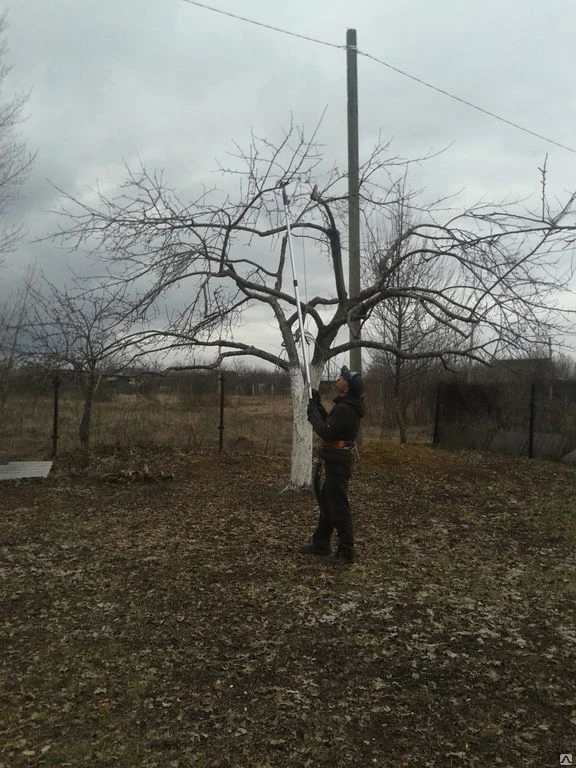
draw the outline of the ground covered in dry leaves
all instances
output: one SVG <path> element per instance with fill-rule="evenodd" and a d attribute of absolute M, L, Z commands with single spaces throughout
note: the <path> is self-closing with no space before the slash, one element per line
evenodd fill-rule
<path fill-rule="evenodd" d="M 576 752 L 576 634 L 575 621 L 576 467 L 476 454 L 447 454 L 423 446 L 365 446 L 352 485 L 358 545 L 358 564 L 342 569 L 294 552 L 312 531 L 316 511 L 312 493 L 285 491 L 289 463 L 284 457 L 169 453 L 99 456 L 88 471 L 75 470 L 73 460 L 59 460 L 48 480 L 5 483 L 0 488 L 0 709 L 0 766 L 180 767 L 351 766 L 557 766 L 561 755 Z M 175 479 L 146 482 L 124 472 L 144 466 Z"/>

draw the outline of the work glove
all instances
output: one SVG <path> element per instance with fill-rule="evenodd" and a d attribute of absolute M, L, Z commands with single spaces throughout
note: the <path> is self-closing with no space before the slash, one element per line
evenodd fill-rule
<path fill-rule="evenodd" d="M 309 400 L 307 407 L 307 416 L 309 420 L 313 413 L 317 412 L 317 404 L 313 396 Z"/>
<path fill-rule="evenodd" d="M 311 391 L 311 395 L 312 395 L 311 399 L 315 404 L 317 406 L 321 404 L 321 399 L 319 391 L 316 389 L 312 389 Z"/>

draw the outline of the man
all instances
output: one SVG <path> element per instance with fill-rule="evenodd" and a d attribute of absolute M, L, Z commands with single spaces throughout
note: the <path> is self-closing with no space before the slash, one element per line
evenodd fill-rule
<path fill-rule="evenodd" d="M 321 403 L 318 392 L 314 391 L 308 405 L 307 414 L 314 431 L 323 441 L 318 452 L 319 462 L 316 468 L 314 484 L 320 512 L 317 526 L 310 543 L 298 549 L 301 554 L 319 555 L 336 564 L 345 564 L 354 562 L 354 540 L 352 516 L 348 496 L 348 487 L 355 450 L 355 442 L 360 426 L 360 419 L 364 416 L 363 383 L 359 374 L 351 371 L 344 365 L 336 382 L 338 394 L 334 401 L 334 405 L 329 415 Z M 331 536 L 335 529 L 337 533 L 337 550 L 331 555 Z M 325 472 L 325 479 L 322 487 L 319 481 L 323 463 Z"/>

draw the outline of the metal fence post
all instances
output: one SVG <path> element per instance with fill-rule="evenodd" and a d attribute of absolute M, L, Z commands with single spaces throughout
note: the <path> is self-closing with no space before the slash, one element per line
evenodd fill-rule
<path fill-rule="evenodd" d="M 535 417 L 535 405 L 536 383 L 532 382 L 530 390 L 529 420 L 528 458 L 534 458 Z"/>
<path fill-rule="evenodd" d="M 52 452 L 51 457 L 55 458 L 57 454 L 57 444 L 59 436 L 58 433 L 59 411 L 59 401 L 60 379 L 58 375 L 55 375 L 53 379 L 54 390 L 53 401 L 53 419 L 52 442 Z"/>
<path fill-rule="evenodd" d="M 434 421 L 432 441 L 433 446 L 438 445 L 439 441 L 439 428 L 440 414 L 443 386 L 441 382 L 437 388 L 435 408 Z"/>
<path fill-rule="evenodd" d="M 220 391 L 220 405 L 219 434 L 219 452 L 221 453 L 223 450 L 224 428 L 224 406 L 225 384 L 225 377 L 223 372 L 221 372 L 219 377 Z"/>

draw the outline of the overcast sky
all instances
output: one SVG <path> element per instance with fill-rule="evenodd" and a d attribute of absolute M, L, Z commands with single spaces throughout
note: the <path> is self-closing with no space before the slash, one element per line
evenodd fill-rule
<path fill-rule="evenodd" d="M 8 62 L 12 67 L 3 98 L 17 90 L 31 90 L 22 135 L 39 156 L 13 215 L 26 226 L 28 237 L 0 277 L 5 289 L 32 259 L 48 274 L 59 280 L 66 257 L 53 246 L 31 242 L 56 226 L 49 211 L 59 206 L 51 182 L 73 193 L 81 193 L 97 181 L 110 191 L 124 178 L 124 166 L 141 157 L 150 168 L 164 168 L 172 187 L 189 191 L 205 182 L 217 185 L 217 158 L 224 160 L 234 141 L 245 143 L 251 131 L 278 138 L 292 116 L 311 130 L 327 107 L 319 135 L 329 157 L 346 166 L 346 52 L 231 19 L 181 0 L 13 0 L 8 5 Z M 357 29 L 359 49 L 451 93 L 558 142 L 576 148 L 576 103 L 574 99 L 574 37 L 576 5 L 573 0 L 351 0 L 212 0 L 215 7 L 337 45 L 345 45 L 347 27 Z M 576 155 L 478 112 L 363 56 L 359 60 L 360 147 L 371 148 L 379 133 L 393 140 L 393 152 L 410 158 L 451 145 L 439 158 L 414 171 L 412 184 L 429 188 L 432 198 L 462 189 L 467 199 L 517 197 L 538 192 L 538 170 L 547 152 L 550 188 L 559 196 L 576 186 Z"/>

